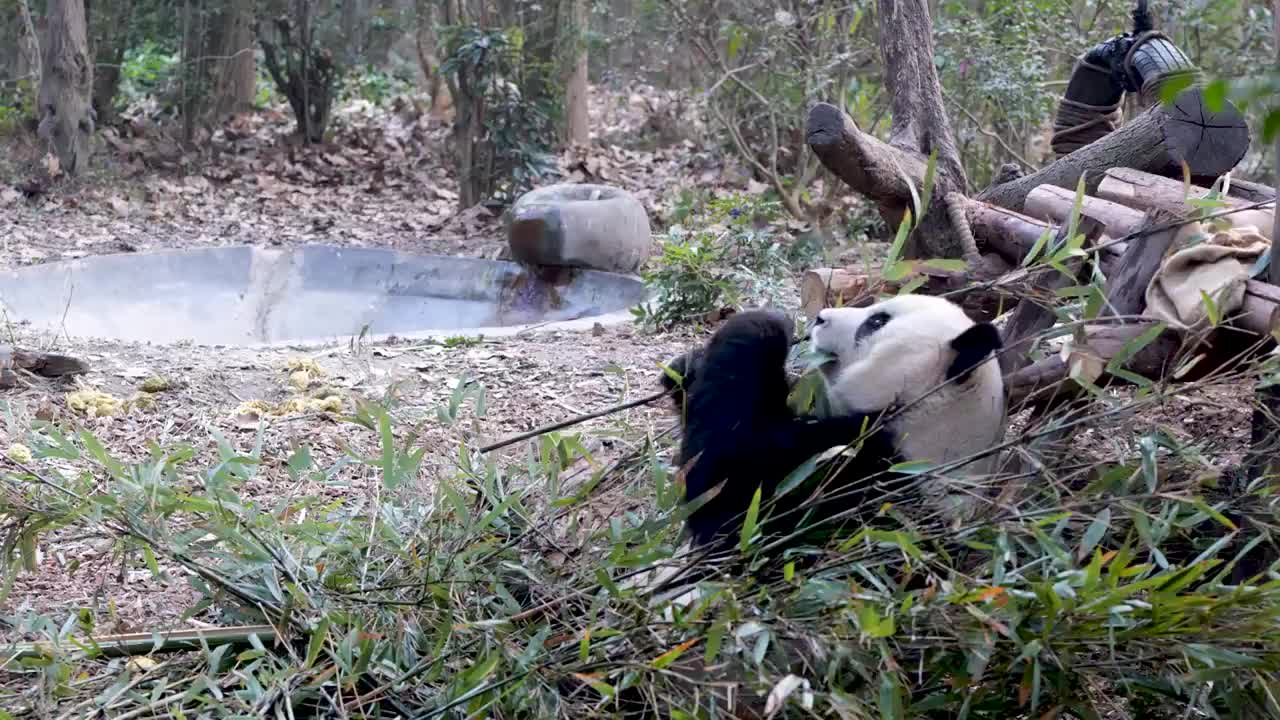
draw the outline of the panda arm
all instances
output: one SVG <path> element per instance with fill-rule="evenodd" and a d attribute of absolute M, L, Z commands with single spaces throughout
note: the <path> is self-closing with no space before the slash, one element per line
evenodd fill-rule
<path fill-rule="evenodd" d="M 897 454 L 890 431 L 874 428 L 878 416 L 857 414 L 831 418 L 789 416 L 750 431 L 731 433 L 718 426 L 714 429 L 693 427 L 694 440 L 689 449 L 696 452 L 685 471 L 686 498 L 692 500 L 723 481 L 718 493 L 688 518 L 688 527 L 696 544 L 707 543 L 717 535 L 736 528 L 744 515 L 757 488 L 762 486 L 763 498 L 769 498 L 790 474 L 812 457 L 831 448 L 860 442 L 853 476 L 871 476 L 888 467 Z M 841 469 L 841 477 L 848 477 L 850 470 Z"/>
<path fill-rule="evenodd" d="M 878 416 L 858 413 L 848 415 L 823 418 L 808 416 L 796 416 L 770 427 L 756 439 L 756 447 L 766 449 L 778 459 L 780 465 L 787 466 L 783 473 L 789 473 L 810 458 L 833 447 L 859 443 L 859 464 L 865 466 L 894 459 L 897 455 L 892 433 L 877 427 Z"/>

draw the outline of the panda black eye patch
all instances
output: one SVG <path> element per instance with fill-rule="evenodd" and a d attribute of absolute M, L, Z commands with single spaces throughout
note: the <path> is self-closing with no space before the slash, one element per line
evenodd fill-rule
<path fill-rule="evenodd" d="M 891 319 L 890 315 L 881 311 L 872 315 L 860 325 L 855 335 L 855 342 L 866 338 L 886 325 Z"/>

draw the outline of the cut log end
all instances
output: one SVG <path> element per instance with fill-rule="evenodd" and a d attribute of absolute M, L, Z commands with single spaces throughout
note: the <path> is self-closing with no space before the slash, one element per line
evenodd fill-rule
<path fill-rule="evenodd" d="M 1185 162 L 1194 177 L 1216 177 L 1230 171 L 1242 160 L 1249 147 L 1250 135 L 1246 122 L 1236 107 L 1224 100 L 1218 110 L 1210 109 L 1199 89 L 1194 88 L 1182 92 L 1165 111 L 1168 117 L 1164 127 L 1164 140 L 1171 158 L 1178 162 Z"/>
<path fill-rule="evenodd" d="M 806 141 L 812 147 L 823 147 L 839 144 L 850 130 L 845 123 L 845 115 L 835 106 L 828 103 L 819 103 L 812 107 L 808 115 L 806 129 Z"/>
<path fill-rule="evenodd" d="M 826 307 L 850 306 L 866 293 L 870 283 L 868 276 L 845 269 L 835 268 L 822 268 L 805 272 L 801 280 L 801 309 L 807 319 L 812 320 L 816 317 L 819 311 Z"/>

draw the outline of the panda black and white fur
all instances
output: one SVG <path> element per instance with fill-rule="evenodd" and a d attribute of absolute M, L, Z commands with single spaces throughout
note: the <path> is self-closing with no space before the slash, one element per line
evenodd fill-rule
<path fill-rule="evenodd" d="M 1000 440 L 1005 422 L 1002 378 L 992 354 L 1001 346 L 998 331 L 990 324 L 972 322 L 957 305 L 938 297 L 903 295 L 863 308 L 825 309 L 817 315 L 811 334 L 813 348 L 832 357 L 823 370 L 833 411 L 830 417 L 797 416 L 786 404 L 789 390 L 785 367 L 792 331 L 791 321 L 773 311 L 750 311 L 731 316 L 704 347 L 680 357 L 669 367 L 684 379 L 674 396 L 683 413 L 683 436 L 677 464 L 683 469 L 687 502 L 723 483 L 714 497 L 696 510 L 686 522 L 694 545 L 712 544 L 719 535 L 734 538 L 757 486 L 763 486 L 762 497 L 768 499 L 787 475 L 809 458 L 830 448 L 858 442 L 856 456 L 844 460 L 824 492 L 843 496 L 818 512 L 822 516 L 875 502 L 886 487 L 867 480 L 894 479 L 888 468 L 903 461 L 954 462 L 984 451 Z M 981 460 L 962 469 L 966 472 L 986 473 L 990 466 Z M 932 502 L 965 495 L 942 492 Z M 677 387 L 669 375 L 662 380 L 670 390 Z"/>

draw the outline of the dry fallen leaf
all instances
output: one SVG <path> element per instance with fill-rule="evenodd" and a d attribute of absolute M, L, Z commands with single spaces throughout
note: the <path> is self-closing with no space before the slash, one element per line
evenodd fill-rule
<path fill-rule="evenodd" d="M 803 688 L 800 703 L 806 709 L 812 709 L 814 699 L 808 681 L 793 674 L 788 674 L 780 680 L 771 690 L 767 698 L 765 711 L 766 717 L 773 717 L 784 707 L 787 699 L 798 689 Z"/>
<path fill-rule="evenodd" d="M 146 672 L 156 667 L 160 663 L 152 658 L 145 656 L 134 656 L 128 661 L 125 666 L 128 671 L 134 673 Z"/>

